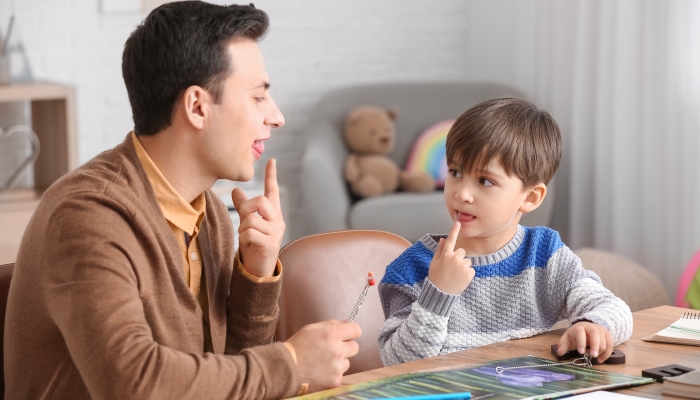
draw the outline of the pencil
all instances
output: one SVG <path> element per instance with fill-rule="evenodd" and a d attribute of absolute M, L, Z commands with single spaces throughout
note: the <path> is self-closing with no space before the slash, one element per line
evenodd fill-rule
<path fill-rule="evenodd" d="M 438 394 L 420 395 L 401 397 L 391 397 L 392 399 L 407 400 L 437 400 L 460 399 L 471 399 L 471 392 L 458 392 L 456 393 L 446 393 Z M 374 400 L 381 400 L 381 398 L 371 399 Z"/>

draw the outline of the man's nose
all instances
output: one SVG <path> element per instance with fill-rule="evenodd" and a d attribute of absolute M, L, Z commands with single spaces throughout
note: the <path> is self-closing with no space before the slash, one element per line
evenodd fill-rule
<path fill-rule="evenodd" d="M 266 125 L 272 126 L 273 128 L 277 128 L 281 127 L 285 124 L 285 120 L 283 115 L 270 95 L 269 100 L 270 108 L 266 116 L 265 121 Z"/>

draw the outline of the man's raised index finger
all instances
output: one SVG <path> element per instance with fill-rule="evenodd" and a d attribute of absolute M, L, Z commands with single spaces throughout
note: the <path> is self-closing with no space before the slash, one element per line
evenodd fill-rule
<path fill-rule="evenodd" d="M 461 227 L 461 223 L 459 221 L 455 221 L 451 230 L 448 235 L 447 239 L 446 239 L 443 251 L 448 251 L 453 252 L 455 248 L 458 235 Z"/>
<path fill-rule="evenodd" d="M 243 190 L 239 188 L 235 188 L 231 194 L 234 207 L 237 211 L 241 221 L 247 217 L 248 213 L 244 211 L 242 206 L 244 202 L 245 202 L 249 199 Z"/>
<path fill-rule="evenodd" d="M 277 210 L 281 212 L 280 200 L 279 195 L 279 189 L 277 179 L 276 160 L 272 157 L 268 162 L 266 166 L 266 171 L 264 184 L 265 188 L 265 196 Z"/>

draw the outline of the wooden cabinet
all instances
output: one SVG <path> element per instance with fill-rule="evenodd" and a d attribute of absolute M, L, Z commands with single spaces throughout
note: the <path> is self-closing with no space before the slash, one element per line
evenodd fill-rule
<path fill-rule="evenodd" d="M 56 179 L 78 166 L 76 127 L 75 92 L 71 86 L 40 81 L 29 84 L 19 84 L 0 86 L 0 102 L 30 101 L 32 128 L 40 140 L 41 150 L 38 158 L 34 165 L 34 191 L 12 191 L 0 192 L 0 264 L 14 262 L 18 251 L 22 236 L 41 195 Z"/>

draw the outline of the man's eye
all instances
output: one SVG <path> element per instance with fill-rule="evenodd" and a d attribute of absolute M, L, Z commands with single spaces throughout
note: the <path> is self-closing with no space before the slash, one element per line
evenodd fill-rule
<path fill-rule="evenodd" d="M 494 186 L 494 183 L 490 180 L 486 178 L 480 178 L 479 181 L 480 184 L 487 187 Z"/>
<path fill-rule="evenodd" d="M 255 99 L 259 102 L 262 102 L 266 99 L 263 97 L 256 97 Z"/>
<path fill-rule="evenodd" d="M 457 178 L 461 178 L 462 176 L 462 174 L 460 172 L 453 168 L 450 168 L 448 171 L 448 172 L 452 177 Z"/>

